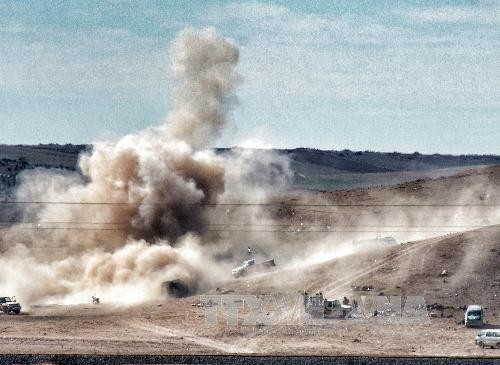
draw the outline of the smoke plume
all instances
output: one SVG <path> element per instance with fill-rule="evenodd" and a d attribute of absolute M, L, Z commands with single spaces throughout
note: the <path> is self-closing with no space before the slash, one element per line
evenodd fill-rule
<path fill-rule="evenodd" d="M 202 243 L 199 237 L 205 228 L 207 206 L 217 202 L 218 196 L 225 192 L 223 161 L 208 149 L 224 128 L 228 111 L 234 100 L 232 92 L 240 79 L 235 69 L 238 59 L 238 47 L 210 30 L 183 30 L 172 43 L 170 54 L 172 73 L 176 83 L 173 108 L 164 124 L 117 140 L 101 140 L 94 144 L 91 152 L 82 156 L 79 162 L 80 174 L 56 173 L 41 169 L 23 173 L 16 200 L 42 202 L 28 205 L 23 213 L 26 222 L 37 222 L 35 229 L 22 223 L 12 227 L 1 240 L 3 254 L 0 258 L 1 267 L 9 266 L 10 276 L 0 278 L 0 286 L 24 301 L 32 302 L 61 298 L 78 298 L 91 292 L 104 291 L 116 294 L 114 300 L 121 300 L 118 293 L 124 293 L 123 288 L 129 288 L 135 299 L 158 295 L 161 280 L 178 277 L 188 281 L 197 281 L 208 258 L 202 264 L 199 247 Z"/>

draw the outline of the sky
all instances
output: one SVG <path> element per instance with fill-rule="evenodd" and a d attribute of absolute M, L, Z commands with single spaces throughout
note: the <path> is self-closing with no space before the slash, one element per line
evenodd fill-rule
<path fill-rule="evenodd" d="M 119 136 L 161 123 L 169 111 L 173 85 L 169 75 L 168 49 L 177 32 L 187 27 L 201 28 L 212 27 L 239 45 L 241 53 L 238 69 L 244 80 L 235 92 L 239 102 L 231 114 L 228 128 L 217 142 L 218 147 L 229 146 L 336 149 L 465 154 L 500 154 L 500 1 L 307 1 L 119 1 L 16 1 L 0 0 L 0 144 L 87 143 L 110 136 Z"/>

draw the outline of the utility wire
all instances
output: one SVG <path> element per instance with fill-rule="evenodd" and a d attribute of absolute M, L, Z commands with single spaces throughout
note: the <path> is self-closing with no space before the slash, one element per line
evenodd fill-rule
<path fill-rule="evenodd" d="M 83 202 L 61 201 L 19 201 L 5 200 L 0 202 L 3 205 L 91 205 L 95 205 L 99 206 L 106 205 L 120 205 L 124 206 L 133 205 L 143 205 L 175 207 L 186 206 L 195 206 L 218 207 L 216 206 L 229 207 L 233 206 L 242 207 L 276 207 L 280 208 L 307 207 L 500 207 L 500 203 L 474 203 L 454 204 L 424 203 L 412 204 L 408 203 L 394 204 L 364 204 L 343 204 L 339 203 L 331 204 L 320 204 L 290 203 L 281 202 L 273 203 L 244 203 L 240 202 L 228 203 L 156 203 L 141 202 L 139 203 L 127 202 Z"/>
<path fill-rule="evenodd" d="M 302 228 L 313 227 L 351 227 L 386 228 L 478 228 L 489 227 L 492 225 L 398 225 L 376 224 L 337 224 L 333 223 L 329 224 L 307 223 L 274 223 L 270 224 L 226 223 L 207 223 L 206 226 L 210 226 L 223 227 L 227 226 L 234 227 L 298 227 Z M 85 225 L 118 225 L 129 226 L 130 222 L 97 222 L 75 221 L 32 221 L 12 220 L 0 221 L 0 224 L 9 225 L 7 224 L 26 225 L 37 225 L 37 227 L 43 225 L 55 224 L 60 225 L 64 224 L 69 225 L 76 225 L 80 224 Z"/>
<path fill-rule="evenodd" d="M 210 232 L 244 232 L 251 233 L 255 232 L 268 233 L 399 233 L 414 233 L 437 232 L 446 233 L 455 232 L 458 230 L 448 229 L 429 229 L 425 230 L 421 229 L 339 229 L 305 229 L 301 228 L 297 229 L 234 229 L 212 228 L 208 228 L 203 231 Z M 60 230 L 67 231 L 125 231 L 129 230 L 125 227 L 121 228 L 117 227 L 112 228 L 92 227 L 16 227 L 17 230 L 49 231 L 56 231 Z M 480 228 L 484 228 L 488 231 L 495 232 L 500 232 L 500 228 L 496 227 L 489 228 L 488 226 L 477 227 Z"/>

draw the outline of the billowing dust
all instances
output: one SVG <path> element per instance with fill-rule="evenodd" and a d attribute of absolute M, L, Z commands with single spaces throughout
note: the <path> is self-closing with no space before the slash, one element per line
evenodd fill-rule
<path fill-rule="evenodd" d="M 129 303 L 158 298 L 162 281 L 180 278 L 195 289 L 203 290 L 231 278 L 231 269 L 247 257 L 247 247 L 251 247 L 251 256 L 258 261 L 274 257 L 281 267 L 302 267 L 359 251 L 351 240 L 373 237 L 388 227 L 410 227 L 414 232 L 395 233 L 399 242 L 466 229 L 460 214 L 471 215 L 463 209 L 443 210 L 443 216 L 425 209 L 393 209 L 307 206 L 302 204 L 331 204 L 327 196 L 323 201 L 301 197 L 294 200 L 288 184 L 294 178 L 287 156 L 270 151 L 238 149 L 219 155 L 213 151 L 214 143 L 221 134 L 236 100 L 233 91 L 242 80 L 235 69 L 239 55 L 238 47 L 211 29 L 201 31 L 189 29 L 181 32 L 172 43 L 170 55 L 172 74 L 177 83 L 173 92 L 173 108 L 163 124 L 119 139 L 97 141 L 90 152 L 81 156 L 78 173 L 38 169 L 23 173 L 15 199 L 22 203 L 22 222 L 11 227 L 0 238 L 1 249 L 0 264 L 4 271 L 0 278 L 0 288 L 28 304 L 47 302 L 70 303 L 87 302 L 91 295 L 99 295 L 108 302 Z M 447 225 L 439 233 L 414 230 L 424 223 L 428 227 Z M 395 193 L 381 202 L 400 203 L 402 194 Z M 484 224 L 483 214 L 470 224 Z M 476 195 L 489 188 L 485 185 L 472 193 Z M 405 195 L 405 202 L 415 203 Z M 458 221 L 462 226 L 450 227 Z M 489 215 L 495 222 L 499 218 Z"/>
<path fill-rule="evenodd" d="M 94 144 L 91 152 L 82 156 L 79 162 L 80 174 L 55 173 L 44 170 L 37 170 L 24 174 L 16 197 L 18 201 L 47 202 L 51 204 L 29 204 L 22 214 L 30 221 L 40 222 L 40 229 L 26 229 L 21 225 L 13 226 L 3 238 L 6 250 L 0 260 L 0 264 L 11 272 L 0 280 L 3 288 L 28 302 L 56 298 L 72 301 L 87 300 L 89 293 L 104 293 L 115 301 L 134 301 L 147 299 L 158 295 L 160 282 L 171 277 L 180 277 L 189 282 L 209 282 L 211 277 L 217 273 L 209 258 L 202 254 L 202 237 L 206 223 L 206 210 L 225 190 L 225 162 L 208 149 L 223 130 L 231 104 L 232 92 L 241 79 L 235 70 L 239 54 L 238 48 L 230 41 L 219 36 L 213 29 L 203 31 L 183 30 L 172 43 L 170 55 L 172 74 L 176 81 L 173 108 L 164 124 L 115 140 L 101 140 Z M 70 222 L 75 228 L 56 229 L 61 222 Z M 45 229 L 45 224 L 52 224 L 50 229 Z"/>

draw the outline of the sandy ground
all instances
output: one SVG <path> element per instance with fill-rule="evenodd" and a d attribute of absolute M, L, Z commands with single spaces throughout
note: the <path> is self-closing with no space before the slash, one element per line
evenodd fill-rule
<path fill-rule="evenodd" d="M 322 280 L 315 280 L 344 265 L 353 265 L 357 268 L 336 281 L 326 278 L 324 283 L 331 283 L 329 290 L 353 298 L 362 295 L 372 298 L 381 295 L 415 295 L 422 292 L 427 304 L 438 302 L 446 306 L 442 319 L 439 311 L 428 310 L 438 314 L 438 318 L 427 317 L 416 321 L 405 321 L 398 317 L 392 318 L 370 317 L 343 319 L 324 319 L 314 323 L 260 326 L 244 326 L 241 320 L 248 313 L 243 306 L 238 326 L 229 326 L 224 319 L 214 324 L 207 322 L 205 308 L 200 305 L 200 296 L 181 299 L 169 299 L 127 307 L 107 305 L 36 306 L 20 315 L 0 315 L 1 340 L 0 352 L 7 353 L 174 354 L 209 354 L 246 353 L 250 354 L 357 355 L 494 356 L 499 356 L 498 350 L 480 348 L 473 343 L 478 329 L 464 327 L 460 322 L 464 311 L 458 307 L 469 302 L 467 296 L 477 295 L 493 283 L 484 281 L 472 287 L 472 282 L 466 280 L 464 286 L 436 290 L 436 282 L 453 281 L 453 275 L 444 278 L 426 269 L 427 265 L 438 268 L 433 250 L 442 250 L 462 239 L 463 233 L 417 242 L 366 254 L 354 261 L 347 257 L 320 264 L 305 271 L 298 269 L 268 273 L 225 283 L 224 290 L 230 293 L 224 295 L 272 293 L 273 277 L 287 274 L 290 278 L 288 287 L 279 287 L 283 292 L 293 293 L 292 288 L 304 287 L 313 282 L 321 286 Z M 499 327 L 500 321 L 495 300 L 488 304 L 486 328 Z M 426 275 L 419 274 L 419 283 L 412 283 L 412 266 L 406 266 L 410 257 Z M 496 265 L 489 268 L 486 262 L 481 266 L 481 270 L 496 270 Z M 371 285 L 370 291 L 359 291 L 362 285 Z M 476 235 L 469 233 L 471 242 L 479 242 Z M 407 270 L 411 275 L 402 275 Z M 498 258 L 492 257 L 492 264 Z M 296 305 L 289 308 L 296 310 Z"/>
<path fill-rule="evenodd" d="M 200 296 L 181 299 L 164 299 L 139 305 L 117 307 L 106 303 L 106 297 L 102 296 L 103 304 L 63 306 L 59 305 L 34 306 L 17 315 L 0 314 L 0 353 L 77 353 L 100 354 L 211 354 L 237 353 L 260 354 L 346 355 L 500 356 L 500 350 L 481 349 L 473 342 L 478 329 L 465 328 L 460 322 L 463 317 L 463 306 L 477 303 L 486 307 L 487 323 L 484 328 L 500 327 L 500 271 L 498 267 L 500 256 L 500 227 L 495 225 L 460 233 L 436 234 L 429 238 L 411 241 L 392 247 L 379 248 L 302 267 L 279 267 L 276 271 L 225 282 L 205 293 L 211 295 L 236 295 L 297 294 L 305 289 L 311 292 L 322 290 L 328 297 L 349 298 L 388 296 L 422 296 L 427 304 L 437 303 L 445 307 L 443 311 L 428 310 L 438 316 L 418 321 L 406 321 L 369 316 L 361 319 L 325 319 L 320 325 L 260 326 L 228 326 L 223 320 L 215 324 L 206 322 L 206 308 L 200 305 Z M 465 173 L 453 178 L 420 181 L 399 186 L 325 193 L 307 197 L 307 201 L 330 202 L 400 202 L 403 195 L 408 202 L 454 202 L 450 192 L 467 191 L 466 198 L 477 203 L 482 192 L 499 184 L 500 168 L 490 168 L 476 172 Z M 462 214 L 465 221 L 476 212 L 472 208 Z M 306 219 L 321 221 L 322 217 L 312 213 Z M 382 218 L 385 213 L 376 211 L 377 207 L 371 207 L 372 213 Z M 443 268 L 449 272 L 447 276 L 439 276 Z M 295 304 L 288 309 L 300 311 Z"/>
<path fill-rule="evenodd" d="M 196 302 L 195 298 L 187 300 L 171 300 L 163 302 L 161 307 L 151 303 L 138 307 L 116 309 L 108 305 L 92 306 L 52 306 L 32 308 L 30 312 L 19 316 L 9 315 L 0 316 L 2 337 L 0 353 L 65 353 L 114 354 L 222 354 L 227 353 L 284 354 L 369 355 L 492 356 L 498 356 L 498 350 L 482 349 L 474 344 L 474 337 L 478 330 L 465 328 L 453 318 L 432 318 L 426 323 L 392 323 L 380 320 L 325 319 L 325 324 L 303 334 L 298 326 L 288 334 L 278 327 L 272 329 L 272 334 L 256 334 L 243 327 L 209 326 L 205 321 L 203 308 L 190 305 Z M 498 318 L 490 319 L 498 322 Z"/>

